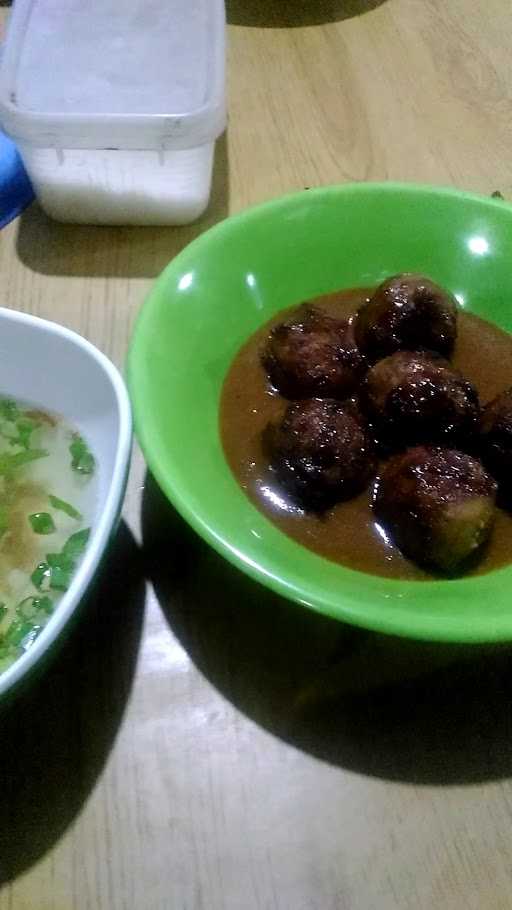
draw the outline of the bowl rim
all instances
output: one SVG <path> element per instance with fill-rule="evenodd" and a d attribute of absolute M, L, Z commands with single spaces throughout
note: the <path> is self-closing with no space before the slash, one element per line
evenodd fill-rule
<path fill-rule="evenodd" d="M 108 378 L 113 390 L 118 413 L 119 431 L 110 486 L 86 550 L 69 588 L 64 594 L 46 625 L 29 649 L 0 674 L 0 697 L 2 697 L 28 675 L 61 634 L 95 576 L 120 513 L 127 479 L 132 443 L 132 422 L 131 407 L 126 387 L 120 373 L 107 356 L 81 335 L 55 322 L 27 313 L 0 307 L 0 321 L 7 320 L 58 336 L 81 348 Z"/>
<path fill-rule="evenodd" d="M 195 238 L 172 259 L 157 278 L 147 295 L 135 322 L 128 353 L 126 375 L 133 411 L 135 432 L 145 457 L 147 465 L 164 494 L 195 532 L 236 568 L 285 598 L 320 613 L 373 631 L 410 639 L 471 644 L 499 642 L 512 638 L 512 614 L 505 628 L 500 622 L 484 630 L 468 628 L 463 634 L 457 621 L 453 627 L 448 623 L 434 633 L 420 624 L 414 630 L 405 628 L 399 614 L 392 618 L 383 610 L 378 620 L 373 616 L 366 620 L 359 611 L 355 616 L 348 606 L 335 612 L 325 600 L 321 605 L 306 599 L 306 592 L 297 585 L 255 561 L 217 531 L 208 520 L 190 504 L 189 497 L 174 480 L 174 475 L 163 465 L 158 452 L 152 443 L 143 417 L 144 409 L 136 380 L 138 349 L 146 328 L 152 321 L 153 301 L 168 281 L 169 276 L 182 268 L 182 263 L 187 263 L 214 239 L 272 211 L 276 213 L 303 198 L 305 191 L 310 197 L 341 196 L 355 194 L 389 193 L 428 197 L 433 195 L 482 204 L 489 208 L 507 212 L 512 217 L 512 205 L 505 200 L 451 187 L 432 184 L 392 181 L 375 181 L 334 184 L 296 191 L 259 203 L 224 219 Z M 434 580 L 420 583 L 425 586 L 452 585 L 452 580 Z M 475 576 L 475 581 L 489 576 Z M 252 508 L 257 508 L 248 500 Z M 494 574 L 504 569 L 496 569 Z"/>

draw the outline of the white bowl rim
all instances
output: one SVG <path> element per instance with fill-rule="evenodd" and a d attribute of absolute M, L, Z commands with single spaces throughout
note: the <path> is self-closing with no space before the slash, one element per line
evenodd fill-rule
<path fill-rule="evenodd" d="M 59 636 L 77 607 L 95 575 L 119 513 L 124 493 L 131 452 L 132 438 L 132 421 L 131 408 L 127 391 L 120 373 L 108 357 L 81 335 L 57 323 L 26 313 L 0 306 L 0 320 L 7 319 L 60 336 L 83 350 L 108 377 L 113 389 L 119 417 L 119 437 L 115 455 L 111 484 L 92 535 L 83 558 L 69 588 L 59 602 L 55 611 L 31 647 L 0 675 L 0 697 L 15 686 L 30 672 Z"/>

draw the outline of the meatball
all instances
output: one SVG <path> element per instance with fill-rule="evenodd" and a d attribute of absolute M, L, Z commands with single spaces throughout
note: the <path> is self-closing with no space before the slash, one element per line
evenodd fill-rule
<path fill-rule="evenodd" d="M 401 274 L 388 279 L 379 286 L 369 301 L 358 312 L 355 324 L 355 339 L 362 352 L 373 362 L 401 349 L 408 350 L 432 350 L 449 358 L 456 340 L 457 320 L 457 301 L 451 294 L 423 276 L 411 274 Z"/>
<path fill-rule="evenodd" d="M 322 511 L 337 502 L 354 496 L 367 485 L 375 469 L 373 446 L 364 423 L 353 402 L 341 403 L 332 399 L 309 399 L 289 405 L 281 421 L 276 424 L 269 424 L 264 433 L 264 447 L 269 456 L 271 468 L 282 485 L 297 503 L 307 509 Z"/>
<path fill-rule="evenodd" d="M 476 459 L 460 451 L 431 447 L 416 447 L 396 456 L 387 463 L 375 485 L 373 506 L 375 515 L 404 554 L 418 563 L 452 575 L 466 566 L 470 559 L 476 556 L 489 537 L 495 513 L 496 483 Z"/>
<path fill-rule="evenodd" d="M 512 506 L 512 387 L 498 396 L 483 409 L 480 433 L 480 452 L 484 464 L 497 481 L 499 485 L 500 498 L 507 507 Z"/>
<path fill-rule="evenodd" d="M 377 436 L 385 446 L 396 448 L 422 443 L 466 443 L 478 429 L 479 411 L 479 402 L 477 390 L 437 354 L 400 351 L 380 361 L 369 370 L 361 395 L 361 399 L 375 428 Z"/>
<path fill-rule="evenodd" d="M 281 394 L 290 399 L 297 399 L 313 397 L 327 397 L 344 398 L 350 395 L 366 372 L 366 362 L 356 346 L 353 334 L 353 328 L 349 321 L 334 318 L 320 310 L 306 304 L 302 306 L 290 321 L 279 324 L 272 329 L 262 355 L 262 361 L 272 384 Z"/>

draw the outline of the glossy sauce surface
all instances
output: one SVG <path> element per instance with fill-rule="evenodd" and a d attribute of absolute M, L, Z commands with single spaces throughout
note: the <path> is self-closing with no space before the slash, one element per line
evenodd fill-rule
<path fill-rule="evenodd" d="M 285 319 L 296 307 L 288 311 L 282 311 L 253 335 L 238 352 L 224 382 L 220 412 L 220 430 L 226 458 L 239 483 L 258 508 L 292 538 L 318 554 L 349 567 L 382 576 L 422 580 L 432 577 L 403 556 L 391 543 L 383 530 L 374 520 L 370 504 L 371 489 L 347 502 L 340 503 L 323 515 L 305 512 L 295 507 L 277 483 L 269 469 L 261 448 L 261 433 L 269 421 L 279 419 L 289 403 L 271 390 L 260 360 L 261 351 L 271 327 Z M 470 313 L 459 312 L 458 336 L 452 364 L 477 386 L 483 405 L 512 383 L 512 336 L 488 322 Z M 512 562 L 512 516 L 497 508 L 497 516 L 490 543 L 473 573 L 483 573 Z M 349 289 L 318 298 L 313 303 L 334 316 L 350 317 L 368 297 L 369 289 Z"/>

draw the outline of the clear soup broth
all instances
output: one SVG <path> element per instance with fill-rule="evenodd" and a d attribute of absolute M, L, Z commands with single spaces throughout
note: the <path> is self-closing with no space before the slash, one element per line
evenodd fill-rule
<path fill-rule="evenodd" d="M 51 615 L 63 594 L 68 588 L 87 545 L 95 502 L 96 486 L 96 463 L 87 443 L 74 428 L 57 415 L 32 407 L 28 404 L 4 398 L 0 400 L 0 673 L 32 645 Z"/>

